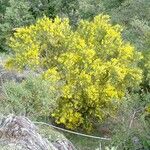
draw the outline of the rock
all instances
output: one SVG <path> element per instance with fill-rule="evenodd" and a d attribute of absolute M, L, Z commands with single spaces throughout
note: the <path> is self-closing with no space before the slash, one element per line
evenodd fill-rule
<path fill-rule="evenodd" d="M 20 82 L 24 80 L 30 75 L 34 76 L 38 76 L 43 70 L 40 69 L 36 72 L 34 72 L 28 69 L 24 69 L 24 71 L 20 72 L 17 71 L 12 69 L 13 70 L 9 70 L 5 69 L 5 68 L 4 66 L 8 56 L 0 56 L 0 87 L 4 82 L 9 81 L 11 80 L 16 82 Z"/>
<path fill-rule="evenodd" d="M 75 149 L 71 143 L 66 139 L 63 140 L 61 139 L 53 142 L 48 140 L 49 139 L 44 138 L 39 134 L 38 129 L 28 118 L 20 116 L 19 116 L 10 115 L 5 118 L 1 119 L 0 124 L 0 149 L 3 150 L 75 150 Z"/>

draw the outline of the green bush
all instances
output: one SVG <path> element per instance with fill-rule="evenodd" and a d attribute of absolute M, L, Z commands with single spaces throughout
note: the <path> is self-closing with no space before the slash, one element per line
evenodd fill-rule
<path fill-rule="evenodd" d="M 1 18 L 0 19 L 0 33 L 1 31 L 0 38 L 0 52 L 5 51 L 7 51 L 8 53 L 9 49 L 7 44 L 7 40 L 15 31 L 15 29 L 19 27 L 28 25 L 34 22 L 34 19 L 30 11 L 29 12 L 30 7 L 28 1 L 24 0 L 17 0 L 19 1 L 14 0 L 10 0 L 5 2 L 1 3 L 3 4 L 4 3 L 5 9 Z M 7 4 L 5 3 L 7 2 Z"/>
<path fill-rule="evenodd" d="M 122 0 L 123 2 L 120 6 L 114 9 L 110 9 L 112 10 L 109 12 L 112 17 L 112 21 L 113 23 L 117 23 L 123 26 L 124 28 L 123 35 L 124 39 L 133 43 L 137 49 L 141 51 L 144 50 L 146 45 L 145 46 L 146 35 L 150 30 L 150 17 L 149 15 L 150 1 L 144 0 Z"/>
<path fill-rule="evenodd" d="M 35 119 L 41 117 L 45 117 L 45 118 L 49 117 L 52 112 L 56 107 L 56 102 L 57 98 L 59 95 L 59 93 L 53 89 L 54 85 L 54 83 L 51 83 L 43 80 L 42 78 L 38 77 L 29 77 L 21 83 L 17 83 L 13 81 L 11 81 L 4 83 L 3 88 L 3 90 L 5 94 L 6 99 L 2 101 L 3 108 L 6 109 L 8 109 L 4 112 L 13 113 L 17 115 L 23 115 L 31 117 Z"/>
<path fill-rule="evenodd" d="M 112 124 L 113 132 L 112 141 L 112 145 L 114 145 L 118 147 L 118 149 L 125 150 L 131 150 L 140 149 L 149 150 L 150 146 L 150 133 L 149 135 L 150 127 L 150 114 L 149 116 L 146 107 L 147 109 L 147 104 L 150 104 L 150 100 L 149 102 L 150 97 L 150 93 L 146 93 L 142 92 L 143 93 L 133 93 L 127 94 L 126 99 L 122 104 L 120 108 L 119 107 L 120 110 L 114 121 L 114 124 Z"/>

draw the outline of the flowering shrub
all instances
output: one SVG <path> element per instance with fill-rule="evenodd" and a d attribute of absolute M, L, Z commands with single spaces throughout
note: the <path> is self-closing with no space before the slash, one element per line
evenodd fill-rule
<path fill-rule="evenodd" d="M 90 130 L 94 121 L 103 121 L 105 118 L 114 114 L 119 104 L 121 99 L 125 94 L 126 89 L 129 87 L 137 86 L 141 79 L 141 70 L 136 66 L 141 57 L 140 53 L 136 52 L 133 46 L 123 41 L 121 34 L 122 28 L 118 25 L 111 25 L 110 22 L 109 16 L 105 15 L 100 15 L 95 17 L 93 21 L 89 21 L 81 20 L 76 30 L 72 31 L 67 19 L 62 20 L 58 17 L 53 21 L 45 17 L 42 19 L 38 20 L 36 24 L 31 26 L 18 29 L 18 30 L 10 40 L 10 46 L 14 53 L 6 65 L 8 67 L 15 67 L 21 69 L 28 67 L 34 69 L 41 67 L 45 70 L 43 76 L 46 79 L 54 81 L 61 84 L 59 88 L 61 95 L 58 100 L 58 108 L 53 112 L 53 116 L 58 124 L 64 124 L 67 128 L 74 129 L 80 126 L 88 130 Z"/>
<path fill-rule="evenodd" d="M 10 45 L 8 45 L 12 48 L 15 55 L 13 55 L 11 59 L 7 62 L 6 66 L 9 67 L 15 66 L 19 69 L 24 69 L 27 65 L 29 68 L 36 69 L 38 66 L 46 68 L 46 69 L 52 66 L 55 66 L 56 58 L 59 53 L 61 53 L 66 49 L 65 46 L 66 41 L 69 36 L 71 32 L 68 19 L 63 20 L 63 21 L 57 17 L 54 21 L 54 22 L 45 16 L 44 18 L 37 21 L 36 25 L 32 25 L 28 27 L 18 28 L 17 32 L 14 35 L 14 37 L 10 38 Z"/>

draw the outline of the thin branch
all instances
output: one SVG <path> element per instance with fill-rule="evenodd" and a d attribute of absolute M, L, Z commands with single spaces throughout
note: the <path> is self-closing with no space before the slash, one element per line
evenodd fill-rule
<path fill-rule="evenodd" d="M 98 136 L 89 135 L 81 133 L 76 132 L 69 130 L 58 127 L 51 124 L 46 123 L 42 122 L 34 122 L 35 124 L 39 124 L 46 125 L 59 130 L 64 131 L 69 133 L 78 135 L 86 137 L 95 139 L 106 140 L 110 141 L 111 139 L 111 138 L 97 137 Z"/>

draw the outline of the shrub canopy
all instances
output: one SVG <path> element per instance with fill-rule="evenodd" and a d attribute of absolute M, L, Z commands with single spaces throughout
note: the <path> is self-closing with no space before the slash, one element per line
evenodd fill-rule
<path fill-rule="evenodd" d="M 58 100 L 59 101 L 58 108 L 54 111 L 53 115 L 58 123 L 64 124 L 67 128 L 74 129 L 80 126 L 90 130 L 92 125 L 96 121 L 101 121 L 107 117 L 114 114 L 119 104 L 121 99 L 125 94 L 126 89 L 138 85 L 141 79 L 141 70 L 136 66 L 141 57 L 140 53 L 135 51 L 133 46 L 123 41 L 121 34 L 122 28 L 118 25 L 112 25 L 110 22 L 109 16 L 105 15 L 100 15 L 95 17 L 93 21 L 88 21 L 82 20 L 80 21 L 76 30 L 72 30 L 69 24 L 69 19 L 64 19 L 56 18 L 52 20 L 46 17 L 38 20 L 37 23 L 28 27 L 19 28 L 10 41 L 10 47 L 12 48 L 13 54 L 7 63 L 6 66 L 11 68 L 14 67 L 18 69 L 23 69 L 27 67 L 36 70 L 42 67 L 44 71 L 43 76 L 44 78 L 54 82 L 60 83 L 59 90 L 61 94 Z"/>

